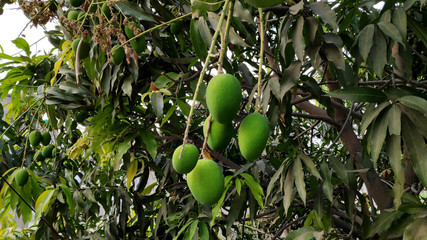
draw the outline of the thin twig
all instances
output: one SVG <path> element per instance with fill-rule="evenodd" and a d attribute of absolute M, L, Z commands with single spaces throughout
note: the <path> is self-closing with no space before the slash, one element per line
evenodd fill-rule
<path fill-rule="evenodd" d="M 293 140 L 299 139 L 298 138 L 307 132 L 313 129 L 320 121 L 321 120 L 316 120 L 315 123 L 308 128 L 306 129 L 295 137 L 294 136 Z"/>
<path fill-rule="evenodd" d="M 233 14 L 234 6 L 234 2 L 231 2 L 229 8 L 226 24 L 225 31 L 225 33 L 220 35 L 222 36 L 221 40 L 221 49 L 219 59 L 217 63 L 218 65 L 218 72 L 219 74 L 223 72 L 222 71 L 223 61 L 226 54 L 227 46 L 227 41 L 230 27 L 231 23 L 231 19 Z M 219 32 L 222 33 L 222 32 L 223 31 Z"/>
<path fill-rule="evenodd" d="M 261 7 L 258 9 L 259 13 L 259 17 L 260 19 L 259 24 L 260 32 L 259 30 L 260 38 L 260 51 L 259 58 L 260 56 L 259 64 L 258 75 L 257 94 L 257 105 L 256 112 L 260 112 L 261 108 L 261 91 L 262 71 L 263 62 L 264 48 L 264 42 L 265 38 L 264 31 L 264 15 Z"/>

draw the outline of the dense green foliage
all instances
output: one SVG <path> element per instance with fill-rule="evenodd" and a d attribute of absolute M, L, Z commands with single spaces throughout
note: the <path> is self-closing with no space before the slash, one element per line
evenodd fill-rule
<path fill-rule="evenodd" d="M 23 51 L 13 56 L 0 52 L 0 84 L 1 100 L 11 100 L 0 107 L 0 239 L 140 239 L 261 239 L 392 239 L 425 239 L 427 232 L 427 49 L 427 8 L 424 0 L 390 1 L 359 0 L 329 1 L 184 0 L 116 1 L 85 1 L 78 9 L 65 1 L 19 1 L 21 9 L 37 27 L 51 21 L 58 23 L 58 30 L 45 32 L 55 51 L 33 54 L 26 40 L 20 37 L 12 42 Z M 232 121 L 232 138 L 225 148 L 215 151 L 206 146 L 203 129 L 207 118 L 220 114 L 230 104 L 233 109 L 225 113 L 226 125 Z M 203 162 L 216 171 L 199 171 L 183 175 L 176 172 L 172 165 L 173 151 L 185 141 L 201 150 Z M 236 133 L 245 117 L 256 112 L 267 119 L 269 131 L 263 130 L 251 139 L 250 132 L 259 130 L 260 124 L 251 124 L 245 137 L 248 146 L 268 137 L 265 149 L 257 149 L 256 159 L 246 160 L 242 154 Z M 213 108 L 207 102 L 207 86 L 221 72 L 236 77 L 231 90 L 217 85 L 212 94 L 226 92 L 225 98 L 216 98 Z M 76 39 L 87 39 L 87 56 L 77 53 Z M 34 131 L 50 133 L 50 146 L 40 146 L 41 134 L 33 135 Z M 171 24 L 182 22 L 180 31 L 171 30 Z M 191 174 L 201 179 L 190 184 Z M 261 2 L 264 9 L 254 8 Z M 1 0 L 0 7 L 10 2 Z M 26 226 L 17 224 L 18 217 Z"/>

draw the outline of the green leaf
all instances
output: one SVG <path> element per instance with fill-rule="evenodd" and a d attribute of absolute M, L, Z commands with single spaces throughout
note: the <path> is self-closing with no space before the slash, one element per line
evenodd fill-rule
<path fill-rule="evenodd" d="M 416 96 L 410 95 L 409 96 L 405 96 L 401 98 L 398 99 L 398 101 L 402 103 L 404 105 L 410 108 L 412 108 L 420 112 L 426 116 L 427 116 L 427 100 L 424 99 Z"/>
<path fill-rule="evenodd" d="M 249 46 L 235 31 L 233 27 L 230 27 L 229 30 L 228 35 L 229 41 L 234 44 L 237 45 L 244 47 L 249 47 Z M 220 16 L 213 12 L 208 12 L 208 20 L 214 29 L 217 29 L 220 18 Z M 225 25 L 227 24 L 223 24 L 221 28 L 222 32 L 225 32 L 226 27 Z"/>
<path fill-rule="evenodd" d="M 261 208 L 263 208 L 263 197 L 264 195 L 262 187 L 260 186 L 258 182 L 256 182 L 252 175 L 245 173 L 241 173 L 240 175 L 245 178 L 245 182 L 248 186 L 250 189 L 255 199 L 258 203 Z"/>
<path fill-rule="evenodd" d="M 382 32 L 390 37 L 395 41 L 403 44 L 402 36 L 397 28 L 392 23 L 386 22 L 379 22 L 378 25 Z"/>
<path fill-rule="evenodd" d="M 242 184 L 239 178 L 235 178 L 236 191 L 238 194 L 239 195 L 240 195 L 242 186 Z"/>
<path fill-rule="evenodd" d="M 398 211 L 385 211 L 378 215 L 376 220 L 369 226 L 369 229 L 367 233 L 367 238 L 372 237 L 376 234 L 379 234 L 383 232 L 388 230 L 393 222 L 394 221 L 399 218 L 403 215 L 403 213 Z"/>
<path fill-rule="evenodd" d="M 333 44 L 325 44 L 324 47 L 324 51 L 328 60 L 328 61 L 333 62 L 336 67 L 337 68 L 341 70 L 345 70 L 346 66 L 345 61 L 343 55 L 341 51 L 338 47 Z"/>
<path fill-rule="evenodd" d="M 427 28 L 426 28 L 421 24 L 411 17 L 409 16 L 407 16 L 407 23 L 410 30 L 411 28 L 411 31 L 415 33 L 415 34 L 423 43 L 426 48 L 427 46 Z"/>
<path fill-rule="evenodd" d="M 191 8 L 193 19 L 197 17 L 201 16 L 204 14 L 208 11 L 215 11 L 219 9 L 222 3 L 222 2 L 215 1 L 197 0 L 191 0 Z"/>
<path fill-rule="evenodd" d="M 16 46 L 18 48 L 24 50 L 27 56 L 30 56 L 31 53 L 29 44 L 28 43 L 25 39 L 21 38 L 18 38 L 12 41 Z"/>
<path fill-rule="evenodd" d="M 418 132 L 416 128 L 411 121 L 405 116 L 402 119 L 402 134 L 409 153 L 414 170 L 418 178 L 423 185 L 427 188 L 427 155 L 426 144 L 422 135 Z"/>
<path fill-rule="evenodd" d="M 207 56 L 207 46 L 204 42 L 198 30 L 195 26 L 195 19 L 192 19 L 190 25 L 190 37 L 192 44 L 197 56 L 200 58 L 198 59 L 204 60 Z"/>
<path fill-rule="evenodd" d="M 381 78 L 387 58 L 387 44 L 386 40 L 384 36 L 379 30 L 375 30 L 374 34 L 373 43 L 369 56 L 370 60 L 369 64 L 373 67 L 374 72 Z"/>
<path fill-rule="evenodd" d="M 301 74 L 301 70 L 302 62 L 298 61 L 291 63 L 289 67 L 285 69 L 285 70 L 282 75 L 282 82 L 280 88 L 281 96 L 281 100 L 285 94 L 296 84 L 299 79 Z"/>
<path fill-rule="evenodd" d="M 163 94 L 157 91 L 155 92 L 153 92 L 150 97 L 153 110 L 157 117 L 160 118 L 163 116 L 163 109 L 164 105 L 163 100 Z"/>
<path fill-rule="evenodd" d="M 148 13 L 144 11 L 142 7 L 140 7 L 140 5 L 135 3 L 122 0 L 122 1 L 117 2 L 113 2 L 114 6 L 119 10 L 125 14 L 125 15 L 134 17 L 135 18 L 142 21 L 156 22 L 152 16 Z"/>
<path fill-rule="evenodd" d="M 66 185 L 62 184 L 60 186 L 62 190 L 66 197 L 66 201 L 68 205 L 70 210 L 70 213 L 73 217 L 75 213 L 75 206 L 70 189 Z"/>
<path fill-rule="evenodd" d="M 190 107 L 187 103 L 181 100 L 178 100 L 177 103 L 179 107 L 186 117 L 187 116 L 189 115 Z"/>
<path fill-rule="evenodd" d="M 157 146 L 158 148 L 157 142 L 154 138 L 153 134 L 151 131 L 147 130 L 144 130 L 141 132 L 141 136 L 144 143 L 146 147 L 147 151 L 153 159 L 155 159 L 157 155 Z"/>
<path fill-rule="evenodd" d="M 37 222 L 43 213 L 45 213 L 48 208 L 50 204 L 51 200 L 55 198 L 57 192 L 56 189 L 48 189 L 41 194 L 36 201 L 35 207 L 36 211 L 35 216 L 35 222 Z"/>
<path fill-rule="evenodd" d="M 275 183 L 282 174 L 283 173 L 284 165 L 285 164 L 282 164 L 273 176 L 270 181 L 267 187 L 266 198 L 269 196 L 273 188 Z"/>
<path fill-rule="evenodd" d="M 418 131 L 426 138 L 427 138 L 427 118 L 424 116 L 419 112 L 411 108 L 405 106 L 401 104 L 399 104 L 399 107 L 403 112 L 414 124 L 417 128 Z"/>
<path fill-rule="evenodd" d="M 311 158 L 304 154 L 302 154 L 299 156 L 302 161 L 303 161 L 305 166 L 307 167 L 309 172 L 318 179 L 322 180 L 322 178 L 314 163 Z"/>
<path fill-rule="evenodd" d="M 300 16 L 296 21 L 292 36 L 292 43 L 293 47 L 299 61 L 300 59 L 301 63 L 304 59 L 305 42 L 303 34 L 304 24 L 304 20 L 303 16 Z"/>
<path fill-rule="evenodd" d="M 335 12 L 325 3 L 323 2 L 315 2 L 308 5 L 308 7 L 312 9 L 312 10 L 315 14 L 320 16 L 320 17 L 323 21 L 331 26 L 334 32 L 336 32 L 338 28 L 337 19 Z"/>
<path fill-rule="evenodd" d="M 313 227 L 309 226 L 305 226 L 303 227 L 298 229 L 291 232 L 286 236 L 285 240 L 310 240 L 314 238 L 316 240 L 324 239 L 323 238 L 323 230 L 322 232 L 316 231 L 315 230 Z"/>
<path fill-rule="evenodd" d="M 388 129 L 390 134 L 400 135 L 401 129 L 401 112 L 398 106 L 394 104 L 393 104 L 389 110 L 388 111 L 387 115 L 388 125 Z"/>
<path fill-rule="evenodd" d="M 404 183 L 405 179 L 404 175 L 404 171 L 402 167 L 401 154 L 402 156 L 401 145 L 401 139 L 400 135 L 396 135 L 392 135 L 387 137 L 386 144 L 386 150 L 389 157 L 389 161 L 393 171 L 395 178 L 395 183 L 393 187 L 394 205 L 396 210 L 398 209 L 401 203 L 401 197 L 404 191 Z"/>
<path fill-rule="evenodd" d="M 241 210 L 246 208 L 246 202 L 247 200 L 246 191 L 243 191 L 239 196 L 235 197 L 231 203 L 232 208 L 230 208 L 230 210 L 227 216 L 227 221 L 226 230 L 229 231 L 232 226 L 233 225 L 240 214 Z"/>
<path fill-rule="evenodd" d="M 131 85 L 133 80 L 132 79 L 132 75 L 129 75 L 129 76 L 125 78 L 123 83 L 122 88 L 123 92 L 130 98 L 133 96 L 131 96 L 132 94 L 132 85 Z"/>
<path fill-rule="evenodd" d="M 129 168 L 127 169 L 126 176 L 126 186 L 127 190 L 129 190 L 132 184 L 132 182 L 137 172 L 138 165 L 138 161 L 133 159 L 135 158 L 133 157 L 132 156 L 131 161 Z"/>
<path fill-rule="evenodd" d="M 386 114 L 382 114 L 381 116 L 376 119 L 372 131 L 372 139 L 370 140 L 371 150 L 370 152 L 372 159 L 374 167 L 375 169 L 377 166 L 377 161 L 382 149 L 385 138 L 387 134 L 387 129 L 388 123 L 387 116 Z"/>
<path fill-rule="evenodd" d="M 169 118 L 174 114 L 176 109 L 177 109 L 178 105 L 174 104 L 171 108 L 170 107 L 164 118 L 162 120 L 161 125 L 162 127 L 164 123 L 166 123 Z"/>
<path fill-rule="evenodd" d="M 392 21 L 394 25 L 398 30 L 400 33 L 402 37 L 402 40 L 406 40 L 407 32 L 407 19 L 405 10 L 401 7 L 397 7 L 394 11 L 393 14 Z"/>
<path fill-rule="evenodd" d="M 304 6 L 304 2 L 302 1 L 301 1 L 296 4 L 292 5 L 289 9 L 289 13 L 293 15 L 297 15 L 299 11 L 300 12 L 303 8 Z"/>
<path fill-rule="evenodd" d="M 192 224 L 193 221 L 194 223 L 194 219 L 190 219 L 178 232 L 177 234 L 173 239 L 173 240 L 177 240 L 180 235 L 185 231 L 190 224 Z"/>
<path fill-rule="evenodd" d="M 345 70 L 337 69 L 336 70 L 336 76 L 340 84 L 344 88 L 352 87 L 357 86 L 357 82 L 354 76 L 352 68 L 348 63 L 345 63 Z"/>
<path fill-rule="evenodd" d="M 184 240 L 189 240 L 193 239 L 194 236 L 196 232 L 199 221 L 199 219 L 198 221 L 197 219 L 193 221 L 184 238 Z"/>
<path fill-rule="evenodd" d="M 287 20 L 286 19 L 286 18 L 281 21 L 280 28 L 281 29 L 280 36 L 280 52 L 283 59 L 286 59 L 286 54 L 285 49 L 286 51 L 286 46 L 288 43 L 289 38 L 288 35 L 288 31 L 292 23 L 293 19 L 293 18 L 291 15 Z M 285 19 L 286 21 L 286 23 L 285 24 Z"/>
<path fill-rule="evenodd" d="M 131 139 L 127 139 L 126 141 L 120 143 L 117 148 L 117 152 L 114 164 L 114 170 L 116 171 L 119 169 L 122 162 L 122 158 L 125 153 L 131 148 Z"/>
<path fill-rule="evenodd" d="M 331 97 L 338 98 L 354 102 L 381 102 L 385 100 L 386 96 L 382 91 L 375 88 L 365 87 L 351 87 L 343 89 L 339 89 L 326 95 Z"/>
<path fill-rule="evenodd" d="M 427 239 L 427 217 L 423 217 L 425 218 L 419 218 L 414 221 L 414 222 L 407 226 L 403 235 L 403 240 L 410 240 L 419 239 L 419 240 L 423 239 Z"/>
<path fill-rule="evenodd" d="M 362 121 L 360 129 L 360 134 L 364 134 L 365 131 L 372 122 L 379 114 L 383 109 L 390 105 L 391 104 L 387 101 L 386 101 L 379 104 L 378 105 L 373 103 L 369 104 L 364 114 L 363 115 Z"/>
<path fill-rule="evenodd" d="M 288 210 L 290 206 L 292 201 L 293 191 L 294 176 L 292 171 L 288 170 L 286 174 L 283 191 L 284 195 L 283 200 L 283 204 L 286 216 L 288 214 Z"/>
<path fill-rule="evenodd" d="M 344 164 L 337 158 L 335 156 L 329 155 L 328 159 L 329 159 L 332 166 L 332 167 L 337 175 L 349 189 L 350 189 L 350 183 L 348 173 L 345 168 Z"/>
<path fill-rule="evenodd" d="M 323 180 L 322 184 L 322 188 L 323 192 L 330 202 L 334 201 L 333 200 L 333 187 L 331 181 L 331 174 L 332 174 L 326 162 L 322 162 L 320 166 L 320 170 L 322 175 Z"/>
<path fill-rule="evenodd" d="M 298 158 L 296 158 L 294 162 L 292 171 L 293 171 L 295 178 L 295 185 L 297 189 L 298 193 L 304 204 L 304 207 L 306 204 L 306 193 L 304 177 L 304 173 L 302 169 L 302 167 L 301 160 Z"/>

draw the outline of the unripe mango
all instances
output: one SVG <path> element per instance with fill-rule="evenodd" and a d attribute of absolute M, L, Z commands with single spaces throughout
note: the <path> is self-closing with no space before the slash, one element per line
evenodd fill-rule
<path fill-rule="evenodd" d="M 239 127 L 238 132 L 238 143 L 242 156 L 249 161 L 252 161 L 258 158 L 262 153 L 266 145 L 269 135 L 269 125 L 266 118 L 259 113 L 252 113 L 245 117 L 242 121 Z"/>
<path fill-rule="evenodd" d="M 210 148 L 216 151 L 220 151 L 226 148 L 230 141 L 233 135 L 234 130 L 233 127 L 232 122 L 230 122 L 226 124 L 222 124 L 218 122 L 213 119 L 211 119 L 209 135 L 208 138 L 207 143 Z M 203 129 L 204 136 L 206 137 L 207 129 L 208 124 L 205 122 Z M 209 119 L 205 120 L 208 121 Z"/>
<path fill-rule="evenodd" d="M 26 169 L 21 169 L 16 173 L 15 178 L 17 184 L 22 187 L 23 186 L 27 183 L 28 179 L 28 173 Z"/>
<path fill-rule="evenodd" d="M 90 44 L 85 40 L 83 40 L 82 43 L 82 45 L 80 49 L 80 59 L 83 59 L 89 56 L 90 46 Z M 76 54 L 77 56 L 77 51 L 78 45 L 81 39 L 79 38 L 78 38 L 74 40 L 72 44 L 72 48 L 75 56 Z"/>
<path fill-rule="evenodd" d="M 42 149 L 42 153 L 43 157 L 47 158 L 51 158 L 52 156 L 52 152 L 54 148 L 54 146 L 53 145 L 49 145 L 47 146 Z"/>
<path fill-rule="evenodd" d="M 232 121 L 235 117 L 240 107 L 241 99 L 242 101 L 241 85 L 237 78 L 232 75 L 228 74 L 221 74 L 212 78 L 209 83 L 207 87 L 206 94 L 206 100 L 207 106 L 213 118 L 220 123 L 226 124 Z"/>
<path fill-rule="evenodd" d="M 145 50 L 147 45 L 146 41 L 144 36 L 142 36 L 138 38 L 129 42 L 131 46 L 137 54 L 139 54 Z M 135 35 L 132 29 L 127 26 L 129 25 L 126 25 L 125 28 L 125 33 L 126 35 L 129 39 L 134 37 Z"/>
<path fill-rule="evenodd" d="M 172 159 L 172 164 L 175 171 L 181 174 L 185 174 L 188 173 L 193 170 L 197 163 L 199 154 L 199 151 L 195 145 L 191 144 L 185 144 L 184 150 L 182 154 L 181 158 L 179 158 L 182 149 L 182 145 L 175 149 Z"/>
<path fill-rule="evenodd" d="M 74 7 L 78 7 L 82 5 L 85 1 L 86 0 L 70 0 L 70 5 Z"/>
<path fill-rule="evenodd" d="M 120 65 L 124 60 L 125 56 L 125 52 L 123 47 L 121 46 L 115 45 L 117 46 L 114 51 L 112 55 L 112 60 L 113 64 L 118 65 Z"/>
<path fill-rule="evenodd" d="M 34 147 L 35 147 L 39 145 L 42 137 L 40 132 L 38 131 L 33 131 L 29 134 L 29 138 L 30 144 Z"/>
<path fill-rule="evenodd" d="M 202 159 L 197 162 L 196 166 L 187 176 L 187 184 L 192 194 L 196 200 L 205 205 L 210 206 L 218 202 L 222 195 L 224 190 L 224 176 L 220 168 L 217 163 L 212 160 L 208 159 Z"/>
<path fill-rule="evenodd" d="M 41 135 L 41 141 L 42 145 L 46 146 L 50 143 L 51 139 L 51 136 L 49 132 L 42 132 Z"/>

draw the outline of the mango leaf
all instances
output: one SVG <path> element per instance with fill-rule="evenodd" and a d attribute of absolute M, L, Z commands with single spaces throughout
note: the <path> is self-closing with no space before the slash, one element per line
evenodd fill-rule
<path fill-rule="evenodd" d="M 131 98 L 132 92 L 132 84 L 131 86 L 133 79 L 132 81 L 132 77 L 130 74 L 129 76 L 125 78 L 123 83 L 122 85 L 122 89 L 125 94 L 130 98 Z"/>
<path fill-rule="evenodd" d="M 289 9 L 289 13 L 293 15 L 295 15 L 302 10 L 304 6 L 304 2 L 302 1 L 301 1 L 296 4 L 292 5 Z"/>
<path fill-rule="evenodd" d="M 423 239 L 427 239 L 427 217 L 423 217 L 425 218 L 419 218 L 414 221 L 414 222 L 407 226 L 403 235 L 403 240 Z"/>
<path fill-rule="evenodd" d="M 238 194 L 239 195 L 240 195 L 242 186 L 242 183 L 239 178 L 235 178 L 236 191 Z"/>
<path fill-rule="evenodd" d="M 427 138 L 427 118 L 424 116 L 419 112 L 413 109 L 400 104 L 398 106 L 402 111 L 414 124 L 417 128 L 418 131 L 426 138 Z"/>
<path fill-rule="evenodd" d="M 403 212 L 396 211 L 392 210 L 394 211 L 385 211 L 378 215 L 376 219 L 369 227 L 369 229 L 367 233 L 367 238 L 372 237 L 376 234 L 379 234 L 383 232 L 388 230 L 393 222 L 394 221 L 399 218 L 403 215 Z"/>
<path fill-rule="evenodd" d="M 24 50 L 27 56 L 30 56 L 31 53 L 29 44 L 28 43 L 25 39 L 21 38 L 18 38 L 12 41 L 15 45 L 18 48 Z"/>
<path fill-rule="evenodd" d="M 314 163 L 311 158 L 304 154 L 302 154 L 299 156 L 302 161 L 303 161 L 305 166 L 307 167 L 309 172 L 318 179 L 322 180 L 322 178 Z"/>
<path fill-rule="evenodd" d="M 55 199 L 56 193 L 57 193 L 57 189 L 49 189 L 45 191 L 37 198 L 35 206 L 36 211 L 35 216 L 35 220 L 33 221 L 37 222 L 41 216 L 41 215 L 45 213 L 49 207 L 51 203 L 51 199 Z"/>
<path fill-rule="evenodd" d="M 286 176 L 283 188 L 284 197 L 283 198 L 283 204 L 286 216 L 288 214 L 288 210 L 292 201 L 293 191 L 293 185 L 294 179 L 293 172 L 289 170 L 288 170 L 286 174 Z"/>
<path fill-rule="evenodd" d="M 197 17 L 201 16 L 207 12 L 208 11 L 215 11 L 219 9 L 222 3 L 221 1 L 215 1 L 197 0 L 191 0 L 191 8 L 193 19 Z"/>
<path fill-rule="evenodd" d="M 66 197 L 66 201 L 68 205 L 70 210 L 70 214 L 73 216 L 74 216 L 75 208 L 75 206 L 70 189 L 66 185 L 62 184 L 61 183 L 60 188 L 61 188 L 63 193 L 64 193 Z"/>
<path fill-rule="evenodd" d="M 393 104 L 389 110 L 388 111 L 387 115 L 388 125 L 388 129 L 390 134 L 400 135 L 401 129 L 401 112 L 398 106 L 394 104 Z"/>
<path fill-rule="evenodd" d="M 407 32 L 407 18 L 405 10 L 401 7 L 397 7 L 393 12 L 392 21 L 394 25 L 398 30 L 400 33 L 402 37 L 402 40 L 406 40 Z"/>
<path fill-rule="evenodd" d="M 354 102 L 381 102 L 385 100 L 386 99 L 386 95 L 380 90 L 374 88 L 366 87 L 350 87 L 343 89 L 339 89 L 326 95 L 331 97 L 338 98 Z"/>
<path fill-rule="evenodd" d="M 194 236 L 196 232 L 199 221 L 199 219 L 198 221 L 197 219 L 193 221 L 185 236 L 183 240 L 189 240 L 193 239 Z"/>
<path fill-rule="evenodd" d="M 233 27 L 231 27 L 229 28 L 228 37 L 230 42 L 236 45 L 238 45 L 244 47 L 249 47 L 249 46 L 235 31 Z M 213 12 L 208 12 L 208 20 L 214 29 L 217 29 L 220 17 L 220 16 Z M 222 32 L 225 32 L 226 24 L 223 24 L 222 27 Z"/>
<path fill-rule="evenodd" d="M 410 95 L 409 96 L 405 96 L 397 100 L 406 106 L 414 109 L 417 110 L 426 116 L 427 116 L 427 100 L 424 99 L 416 96 Z"/>
<path fill-rule="evenodd" d="M 127 190 L 129 190 L 131 186 L 133 180 L 137 172 L 138 165 L 138 161 L 133 159 L 135 158 L 133 157 L 132 156 L 131 161 L 129 168 L 127 169 L 126 178 L 126 184 Z"/>
<path fill-rule="evenodd" d="M 227 216 L 227 223 L 226 228 L 228 232 L 232 226 L 239 215 L 242 209 L 242 208 L 246 208 L 246 202 L 247 200 L 246 191 L 243 191 L 240 195 L 234 198 L 231 204 L 232 204 L 233 208 L 230 208 L 230 210 Z"/>
<path fill-rule="evenodd" d="M 248 186 L 250 189 L 255 199 L 258 203 L 261 208 L 263 208 L 263 197 L 264 195 L 262 187 L 260 186 L 258 182 L 256 182 L 252 175 L 245 173 L 241 173 L 240 175 L 245 178 L 245 182 Z"/>
<path fill-rule="evenodd" d="M 292 38 L 292 44 L 295 52 L 297 56 L 298 60 L 303 61 L 304 52 L 305 46 L 305 42 L 303 34 L 304 24 L 304 19 L 301 15 L 297 20 L 293 31 Z"/>
<path fill-rule="evenodd" d="M 372 134 L 371 133 L 372 138 L 370 140 L 371 149 L 370 153 L 373 161 L 374 168 L 378 167 L 377 166 L 377 161 L 387 134 L 387 129 L 388 123 L 386 114 L 382 114 L 379 118 L 376 119 L 374 125 L 372 130 L 371 128 Z"/>
<path fill-rule="evenodd" d="M 386 61 L 387 61 L 387 44 L 386 40 L 384 36 L 379 30 L 375 30 L 374 34 L 373 43 L 369 56 L 369 60 L 370 60 L 369 64 L 373 67 L 374 72 L 380 77 L 382 77 L 382 75 Z"/>
<path fill-rule="evenodd" d="M 427 188 L 427 155 L 426 144 L 422 135 L 418 132 L 416 128 L 410 120 L 405 116 L 402 119 L 402 135 L 408 150 L 414 170 L 421 183 Z"/>
<path fill-rule="evenodd" d="M 373 39 L 375 27 L 373 24 L 368 24 L 370 25 L 365 26 L 360 32 L 358 39 L 359 49 L 361 56 L 366 63 L 373 44 Z"/>
<path fill-rule="evenodd" d="M 293 17 L 291 16 L 286 20 L 287 19 L 286 18 L 281 21 L 280 28 L 281 29 L 280 36 L 280 52 L 283 59 L 286 59 L 286 54 L 285 49 L 286 51 L 286 46 L 288 43 L 289 38 L 288 35 L 288 31 L 290 27 L 293 20 Z M 286 21 L 285 23 L 285 19 Z"/>
<path fill-rule="evenodd" d="M 153 134 L 151 131 L 147 130 L 144 130 L 141 132 L 141 136 L 144 143 L 146 147 L 147 151 L 153 159 L 155 159 L 157 155 L 157 146 L 158 148 L 157 142 L 154 138 Z"/>
<path fill-rule="evenodd" d="M 395 41 L 403 44 L 402 36 L 401 35 L 399 31 L 392 23 L 386 22 L 379 22 L 378 25 L 382 32 L 390 37 Z"/>
<path fill-rule="evenodd" d="M 308 5 L 308 7 L 312 9 L 312 10 L 315 14 L 320 16 L 320 17 L 323 21 L 324 22 L 330 25 L 333 30 L 333 32 L 336 32 L 338 28 L 337 19 L 335 12 L 325 3 L 323 2 L 315 2 Z"/>
<path fill-rule="evenodd" d="M 357 86 L 357 82 L 354 76 L 352 68 L 348 63 L 345 63 L 345 69 L 343 70 L 340 69 L 336 69 L 336 76 L 340 84 L 344 88 L 352 87 Z"/>
<path fill-rule="evenodd" d="M 411 28 L 411 31 L 415 33 L 415 34 L 423 43 L 426 48 L 427 46 L 427 28 L 426 28 L 421 24 L 411 17 L 409 16 L 407 16 L 407 23 L 410 30 Z"/>
<path fill-rule="evenodd" d="M 333 62 L 336 67 L 337 68 L 341 70 L 345 70 L 345 61 L 343 55 L 341 51 L 338 47 L 333 44 L 324 44 L 324 51 L 328 60 L 328 61 Z"/>
<path fill-rule="evenodd" d="M 326 162 L 322 162 L 320 166 L 320 170 L 323 178 L 322 187 L 323 192 L 330 202 L 334 201 L 333 200 L 333 187 L 331 181 L 331 170 L 330 172 L 328 165 L 327 166 Z"/>
<path fill-rule="evenodd" d="M 283 174 L 284 164 L 282 164 L 273 176 L 270 181 L 270 182 L 267 187 L 266 198 L 269 196 L 273 188 L 275 183 L 282 174 Z"/>
<path fill-rule="evenodd" d="M 203 40 L 198 30 L 195 26 L 195 21 L 196 20 L 192 19 L 190 25 L 190 37 L 192 44 L 197 56 L 200 58 L 198 59 L 204 60 L 207 56 L 207 46 Z"/>
<path fill-rule="evenodd" d="M 158 118 L 161 118 L 163 115 L 163 109 L 164 105 L 163 100 L 163 94 L 157 91 L 151 94 L 150 98 L 154 113 L 155 113 Z"/>
<path fill-rule="evenodd" d="M 337 175 L 349 189 L 350 189 L 350 183 L 348 173 L 345 168 L 344 164 L 337 158 L 334 156 L 331 155 L 327 158 L 329 159 L 332 166 L 332 167 Z"/>
<path fill-rule="evenodd" d="M 313 227 L 309 226 L 305 226 L 303 227 L 298 229 L 291 232 L 286 236 L 285 240 L 310 240 L 314 238 L 316 240 L 324 239 L 323 238 L 323 231 L 320 232 L 315 230 Z"/>
<path fill-rule="evenodd" d="M 117 152 L 116 157 L 114 163 L 114 168 L 116 172 L 119 168 L 122 162 L 122 158 L 125 153 L 130 149 L 131 145 L 131 139 L 127 139 L 126 141 L 120 143 L 117 148 Z"/>
<path fill-rule="evenodd" d="M 386 101 L 379 104 L 378 105 L 373 103 L 369 104 L 364 114 L 363 115 L 362 121 L 360 129 L 360 133 L 363 134 L 368 127 L 372 122 L 379 114 L 384 108 L 390 105 L 391 104 L 387 101 Z"/>
<path fill-rule="evenodd" d="M 173 239 L 173 240 L 177 240 L 182 233 L 186 230 L 188 226 L 194 222 L 194 219 L 190 219 L 178 232 L 177 234 Z"/>
<path fill-rule="evenodd" d="M 128 16 L 131 16 L 139 20 L 143 21 L 156 22 L 152 16 L 148 13 L 146 13 L 140 5 L 132 2 L 121 0 L 123 1 L 114 2 L 114 7 L 123 13 Z"/>
<path fill-rule="evenodd" d="M 293 168 L 292 170 L 294 174 L 295 178 L 295 185 L 297 189 L 299 195 L 302 200 L 303 200 L 304 206 L 306 205 L 306 193 L 304 177 L 304 171 L 303 173 L 301 161 L 299 158 L 296 158 L 293 164 Z"/>
<path fill-rule="evenodd" d="M 291 63 L 289 67 L 285 69 L 285 70 L 282 75 L 283 79 L 280 88 L 281 98 L 279 99 L 282 99 L 285 94 L 295 85 L 300 77 L 301 71 L 302 62 L 298 61 Z"/>
<path fill-rule="evenodd" d="M 394 203 L 395 209 L 397 210 L 401 203 L 401 197 L 404 191 L 404 183 L 405 179 L 404 175 L 404 171 L 402 167 L 401 154 L 402 156 L 401 143 L 401 139 L 400 135 L 396 135 L 392 134 L 392 135 L 387 137 L 386 146 L 386 150 L 389 157 L 389 161 L 393 171 L 395 178 L 395 183 L 393 187 Z"/>

